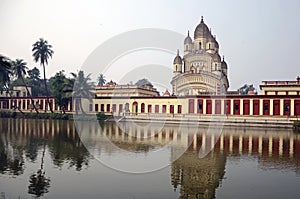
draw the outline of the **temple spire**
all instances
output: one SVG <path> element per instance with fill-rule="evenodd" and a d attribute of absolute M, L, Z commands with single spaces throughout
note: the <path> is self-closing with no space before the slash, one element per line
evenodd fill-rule
<path fill-rule="evenodd" d="M 201 22 L 204 22 L 203 17 L 202 15 L 201 18 Z"/>

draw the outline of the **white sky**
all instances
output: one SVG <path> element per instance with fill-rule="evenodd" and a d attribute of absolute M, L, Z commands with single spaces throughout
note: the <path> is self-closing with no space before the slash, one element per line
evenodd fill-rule
<path fill-rule="evenodd" d="M 253 84 L 259 91 L 258 84 L 264 80 L 294 80 L 300 73 L 299 69 L 300 35 L 300 0 L 253 0 L 249 1 L 233 0 L 218 1 L 214 0 L 146 0 L 40 0 L 0 0 L 0 53 L 13 59 L 22 58 L 27 62 L 29 69 L 39 65 L 33 62 L 31 48 L 33 43 L 41 37 L 45 39 L 53 46 L 54 54 L 47 67 L 47 77 L 53 76 L 57 71 L 64 69 L 67 73 L 79 70 L 91 52 L 104 42 L 112 37 L 124 32 L 142 28 L 160 28 L 175 31 L 185 35 L 189 29 L 192 37 L 195 28 L 200 21 L 200 17 L 204 15 L 204 21 L 216 36 L 220 46 L 220 54 L 225 56 L 229 69 L 230 90 L 235 90 L 246 83 Z M 162 63 L 168 65 L 172 71 L 173 54 L 169 60 L 156 54 L 152 58 L 161 60 L 152 60 L 156 64 Z M 102 71 L 108 80 L 120 81 L 120 70 L 110 71 L 106 73 Z M 130 59 L 135 59 L 133 55 L 126 58 L 121 67 L 130 69 Z M 170 79 L 173 74 L 165 74 L 166 79 Z M 131 62 L 137 64 L 136 60 Z M 181 49 L 184 46 L 177 46 Z M 147 78 L 151 81 L 151 76 Z"/>

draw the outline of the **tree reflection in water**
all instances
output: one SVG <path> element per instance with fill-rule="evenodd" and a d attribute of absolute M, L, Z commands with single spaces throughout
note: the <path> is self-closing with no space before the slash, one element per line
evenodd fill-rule
<path fill-rule="evenodd" d="M 75 167 L 76 171 L 80 171 L 84 165 L 88 166 L 89 162 L 89 160 L 91 157 L 88 151 L 82 143 L 72 123 L 68 123 L 64 122 L 59 124 L 59 127 L 57 132 L 53 136 L 51 142 L 48 143 L 49 151 L 52 160 L 54 165 L 61 168 L 64 164 L 69 164 L 69 168 Z M 74 132 L 72 133 L 65 133 L 67 132 Z"/>
<path fill-rule="evenodd" d="M 28 193 L 31 194 L 32 194 L 38 197 L 43 196 L 46 192 L 47 194 L 49 187 L 50 189 L 50 178 L 48 178 L 45 176 L 44 165 L 44 161 L 46 145 L 46 142 L 44 142 L 43 151 L 41 161 L 41 165 L 37 172 L 31 175 L 29 180 Z"/>
<path fill-rule="evenodd" d="M 285 129 L 274 130 L 250 128 L 241 129 L 235 128 L 224 128 L 219 138 L 207 132 L 204 128 L 193 134 L 189 134 L 173 125 L 165 125 L 161 131 L 157 131 L 153 128 L 145 130 L 141 127 L 132 125 L 126 126 L 126 133 L 122 132 L 115 124 L 109 123 L 102 124 L 103 131 L 99 131 L 88 123 L 89 127 L 85 136 L 91 140 L 89 147 L 96 149 L 109 157 L 117 154 L 101 142 L 94 142 L 99 136 L 105 136 L 115 145 L 121 149 L 137 153 L 147 153 L 152 150 L 156 150 L 156 146 L 161 146 L 172 141 L 176 142 L 179 147 L 192 143 L 186 152 L 179 158 L 171 164 L 170 173 L 170 183 L 180 198 L 203 198 L 210 199 L 216 197 L 216 191 L 224 178 L 226 161 L 229 155 L 236 161 L 240 156 L 257 160 L 259 169 L 269 170 L 271 168 L 283 171 L 294 171 L 300 176 L 300 135 L 291 133 Z M 25 184 L 24 191 L 35 197 L 47 197 L 51 185 L 61 184 L 53 173 L 52 169 L 73 169 L 79 171 L 90 164 L 91 156 L 82 143 L 72 121 L 38 120 L 16 119 L 2 119 L 0 121 L 0 177 L 8 175 L 9 183 L 1 181 L 6 186 L 15 181 L 15 177 L 21 175 L 20 179 L 29 180 L 29 184 Z M 211 149 L 213 141 L 217 141 L 212 150 L 206 157 L 199 158 L 199 150 L 206 148 Z M 23 169 L 29 169 L 31 165 L 39 164 L 38 169 L 29 176 L 21 176 L 28 173 Z M 172 156 L 178 152 L 175 146 L 170 154 Z"/>
<path fill-rule="evenodd" d="M 15 175 L 15 176 L 23 174 L 24 170 L 24 164 L 23 151 L 21 147 L 16 147 L 18 146 L 13 145 L 6 139 L 1 136 L 0 139 L 0 173 L 3 174 Z"/>
<path fill-rule="evenodd" d="M 72 121 L 44 120 L 11 119 L 1 118 L 0 123 L 0 150 L 0 174 L 12 175 L 14 177 L 24 174 L 25 162 L 35 163 L 39 154 L 41 154 L 41 163 L 39 168 L 36 172 L 32 173 L 29 177 L 28 193 L 38 197 L 45 195 L 49 191 L 50 185 L 50 178 L 46 176 L 47 171 L 44 167 L 45 156 L 51 158 L 53 164 L 58 167 L 62 167 L 64 165 L 69 165 L 69 168 L 74 168 L 79 172 L 85 165 L 88 166 L 90 158 L 89 153 L 81 142 Z"/>

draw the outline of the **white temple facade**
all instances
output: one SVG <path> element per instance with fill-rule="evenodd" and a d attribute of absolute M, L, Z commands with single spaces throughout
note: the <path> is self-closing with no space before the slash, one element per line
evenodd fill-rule
<path fill-rule="evenodd" d="M 217 41 L 215 36 L 213 36 L 211 32 L 205 23 L 202 16 L 200 24 L 196 28 L 194 32 L 194 40 L 190 37 L 189 32 L 187 36 L 184 41 L 184 52 L 183 59 L 180 55 L 178 50 L 176 57 L 173 62 L 173 77 L 171 82 L 173 90 L 173 95 L 179 96 L 198 95 L 208 94 L 219 95 L 226 94 L 228 89 L 229 85 L 227 74 L 227 64 L 224 59 L 225 58 L 221 59 L 219 52 L 219 45 Z"/>

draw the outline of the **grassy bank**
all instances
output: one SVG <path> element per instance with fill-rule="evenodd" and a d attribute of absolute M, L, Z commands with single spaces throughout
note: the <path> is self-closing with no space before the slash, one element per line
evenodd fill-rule
<path fill-rule="evenodd" d="M 293 125 L 293 128 L 296 132 L 300 132 L 300 122 L 299 121 L 295 121 Z"/>
<path fill-rule="evenodd" d="M 36 112 L 26 112 L 22 113 L 20 112 L 0 111 L 0 118 L 18 118 L 37 119 L 48 119 L 67 120 L 71 120 L 75 119 L 78 120 L 96 120 L 103 121 L 107 119 L 109 117 L 101 113 L 97 113 L 96 116 L 96 118 L 94 114 L 91 115 L 87 114 L 83 114 L 75 115 L 68 113 L 64 114 L 58 113 L 47 113 L 41 112 L 37 114 Z"/>

